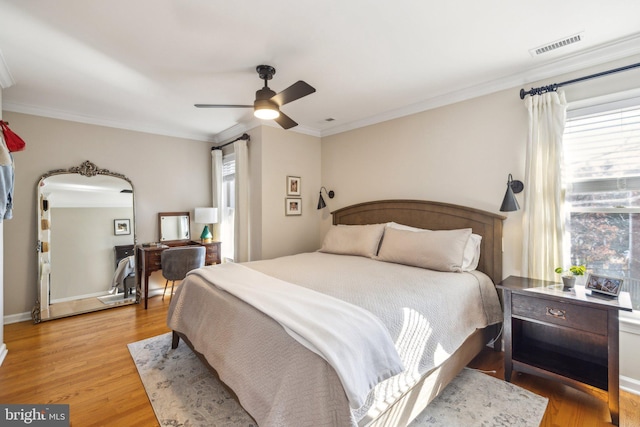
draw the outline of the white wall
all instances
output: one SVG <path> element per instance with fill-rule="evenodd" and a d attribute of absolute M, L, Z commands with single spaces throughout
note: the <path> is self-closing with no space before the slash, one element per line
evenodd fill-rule
<path fill-rule="evenodd" d="M 263 127 L 262 168 L 262 244 L 261 259 L 267 259 L 299 252 L 308 252 L 318 249 L 320 240 L 318 224 L 320 214 L 317 209 L 318 193 L 320 186 L 320 169 L 321 147 L 320 138 L 287 131 L 271 127 Z M 286 180 L 288 176 L 296 176 L 301 178 L 301 196 L 302 216 L 285 216 Z"/>
<path fill-rule="evenodd" d="M 511 89 L 393 120 L 322 138 L 322 184 L 337 191 L 331 210 L 370 200 L 407 198 L 432 200 L 460 204 L 498 213 L 506 188 L 507 175 L 512 172 L 514 179 L 524 179 L 528 117 L 525 107 L 518 95 L 520 86 Z M 640 69 L 564 87 L 568 102 L 636 88 L 640 79 Z M 505 214 L 507 218 L 504 224 L 504 251 L 503 276 L 521 273 L 522 211 Z M 557 77 L 544 82 L 531 82 L 522 86 L 526 88 L 563 81 L 640 61 L 640 55 L 619 61 Z M 331 222 L 330 216 L 324 215 L 322 224 L 323 232 L 327 230 Z M 519 194 L 518 198 L 523 205 L 523 197 Z"/>
<path fill-rule="evenodd" d="M 320 185 L 321 144 L 319 138 L 267 126 L 262 126 L 249 132 L 251 138 L 249 151 L 251 167 L 251 229 L 252 243 L 250 260 L 267 259 L 296 253 L 313 251 L 319 248 L 320 234 L 318 223 L 321 213 L 316 209 Z M 285 216 L 286 180 L 288 176 L 296 176 L 301 178 L 302 216 Z"/>
<path fill-rule="evenodd" d="M 322 184 L 336 191 L 336 196 L 332 202 L 332 210 L 364 201 L 388 199 L 421 199 L 460 204 L 497 213 L 505 192 L 508 174 L 512 173 L 515 179 L 523 179 L 527 121 L 527 114 L 514 90 L 498 93 L 324 138 L 322 142 Z M 503 263 L 506 275 L 519 273 L 521 253 L 520 246 L 514 237 L 520 234 L 521 212 L 509 213 L 504 225 L 505 250 Z M 331 219 L 327 216 L 323 221 L 323 230 L 329 226 Z"/>
<path fill-rule="evenodd" d="M 41 175 L 53 169 L 66 168 L 79 165 L 87 159 L 93 162 L 99 167 L 123 174 L 132 180 L 135 199 L 136 238 L 139 243 L 157 241 L 159 237 L 157 216 L 158 212 L 189 211 L 193 214 L 193 207 L 211 205 L 210 154 L 211 143 L 117 129 L 4 111 L 4 118 L 11 123 L 11 128 L 24 139 L 27 145 L 25 151 L 14 153 L 16 169 L 16 180 L 13 219 L 4 224 L 4 246 L 12 250 L 4 250 L 4 266 L 12 266 L 4 270 L 4 282 L 12 284 L 10 289 L 4 289 L 4 322 L 23 320 L 30 312 L 36 299 L 37 267 L 35 252 L 37 238 L 36 227 L 36 185 Z M 200 235 L 201 225 L 192 223 L 192 235 Z"/>
<path fill-rule="evenodd" d="M 336 191 L 336 198 L 332 200 L 331 210 L 370 200 L 407 198 L 431 200 L 466 205 L 497 213 L 506 189 L 507 175 L 512 172 L 514 179 L 524 180 L 528 118 L 526 110 L 518 95 L 520 87 L 514 88 L 405 117 L 323 138 L 322 143 L 322 184 Z M 569 102 L 626 90 L 636 89 L 640 80 L 640 69 L 563 88 Z M 503 276 L 521 275 L 522 211 L 505 214 L 504 231 Z M 620 334 L 621 344 L 621 374 L 626 385 L 638 381 L 636 389 L 640 393 L 640 377 L 635 356 L 640 350 L 638 328 L 623 327 Z M 638 62 L 640 57 L 636 57 L 554 78 L 544 82 L 527 82 L 526 88 L 555 83 Z M 331 224 L 331 216 L 324 214 L 321 226 L 324 234 Z M 521 206 L 524 199 L 519 195 Z"/>

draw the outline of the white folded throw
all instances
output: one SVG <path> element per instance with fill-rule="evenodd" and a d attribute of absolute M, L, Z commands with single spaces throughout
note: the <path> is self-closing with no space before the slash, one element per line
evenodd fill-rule
<path fill-rule="evenodd" d="M 302 345 L 324 358 L 335 370 L 344 388 L 351 407 L 358 408 L 363 405 L 370 390 L 378 383 L 403 371 L 403 366 L 388 330 L 378 318 L 368 311 L 345 301 L 284 281 L 235 263 L 227 263 L 195 270 L 188 274 L 196 274 L 221 289 L 241 299 L 272 318 L 284 327 L 287 332 Z"/>

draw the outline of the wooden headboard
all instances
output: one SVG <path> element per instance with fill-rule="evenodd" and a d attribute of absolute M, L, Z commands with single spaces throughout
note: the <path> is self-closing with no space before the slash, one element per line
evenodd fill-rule
<path fill-rule="evenodd" d="M 437 202 L 413 200 L 385 200 L 362 203 L 342 208 L 332 212 L 334 225 L 342 224 L 355 225 L 382 223 L 393 221 L 405 225 L 433 230 L 446 230 L 466 228 L 472 228 L 472 232 L 482 236 L 481 253 L 478 269 L 486 274 L 497 284 L 502 280 L 502 222 L 506 217 L 496 214 L 472 208 L 450 204 Z"/>

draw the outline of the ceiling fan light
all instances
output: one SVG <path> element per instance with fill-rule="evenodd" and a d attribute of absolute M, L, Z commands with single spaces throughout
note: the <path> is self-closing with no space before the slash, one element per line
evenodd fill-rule
<path fill-rule="evenodd" d="M 259 99 L 254 102 L 254 116 L 260 119 L 267 120 L 278 118 L 280 115 L 280 113 L 277 105 L 273 103 L 268 100 L 259 100 Z"/>
<path fill-rule="evenodd" d="M 260 119 L 267 120 L 278 118 L 280 115 L 279 111 L 271 108 L 261 108 L 263 109 L 258 109 L 254 110 L 254 116 Z"/>

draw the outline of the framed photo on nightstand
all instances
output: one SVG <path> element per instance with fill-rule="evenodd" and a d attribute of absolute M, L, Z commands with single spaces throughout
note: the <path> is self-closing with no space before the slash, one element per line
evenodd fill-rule
<path fill-rule="evenodd" d="M 620 294 L 623 283 L 623 278 L 615 278 L 597 275 L 593 274 L 589 274 L 585 285 L 585 289 L 594 292 L 611 297 L 616 297 Z"/>

